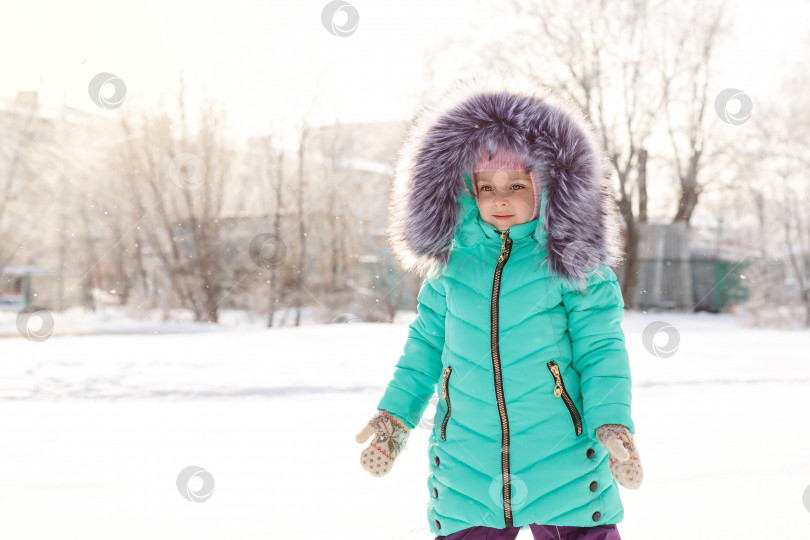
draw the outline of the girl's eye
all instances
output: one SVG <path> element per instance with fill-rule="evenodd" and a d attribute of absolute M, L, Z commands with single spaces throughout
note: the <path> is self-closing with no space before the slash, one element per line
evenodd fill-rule
<path fill-rule="evenodd" d="M 492 186 L 488 185 L 483 185 L 485 186 L 480 186 L 479 190 L 488 192 L 494 190 Z M 520 184 L 515 184 L 510 187 L 513 188 L 518 188 L 514 190 L 517 190 L 526 189 L 524 185 Z"/>

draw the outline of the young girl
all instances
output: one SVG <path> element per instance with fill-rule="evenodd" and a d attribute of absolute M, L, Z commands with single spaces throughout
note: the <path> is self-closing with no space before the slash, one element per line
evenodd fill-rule
<path fill-rule="evenodd" d="M 356 439 L 360 443 L 376 435 L 361 455 L 361 466 L 377 477 L 388 473 L 437 388 L 440 396 L 429 441 L 428 522 L 438 539 L 515 539 L 520 529 L 530 527 L 535 539 L 616 540 L 624 512 L 617 484 L 636 489 L 642 481 L 642 469 L 633 439 L 634 425 L 631 415 L 631 374 L 621 326 L 624 304 L 612 267 L 621 262 L 618 214 L 608 185 L 609 171 L 593 129 L 578 108 L 544 86 L 509 73 L 460 81 L 435 104 L 422 110 L 411 126 L 398 158 L 389 210 L 389 240 L 403 267 L 425 277 L 404 350 L 374 415 Z"/>

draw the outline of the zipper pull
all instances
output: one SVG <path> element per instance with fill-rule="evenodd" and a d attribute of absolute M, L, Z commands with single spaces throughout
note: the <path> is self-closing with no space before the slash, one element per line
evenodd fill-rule
<path fill-rule="evenodd" d="M 554 363 L 550 368 L 555 378 L 555 383 L 556 383 L 554 391 L 554 395 L 559 398 L 562 394 L 562 390 L 560 374 L 558 366 Z"/>
<path fill-rule="evenodd" d="M 501 239 L 501 250 L 498 259 L 498 263 L 502 262 L 505 256 L 505 245 L 506 239 L 508 235 L 509 229 L 505 231 L 500 233 Z"/>

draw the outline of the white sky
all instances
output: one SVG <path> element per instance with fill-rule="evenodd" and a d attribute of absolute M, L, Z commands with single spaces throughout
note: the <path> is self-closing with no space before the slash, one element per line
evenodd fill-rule
<path fill-rule="evenodd" d="M 153 100 L 159 95 L 176 96 L 179 69 L 184 68 L 188 91 L 197 94 L 204 82 L 209 93 L 227 102 L 229 120 L 240 136 L 264 132 L 273 118 L 299 116 L 311 100 L 318 75 L 324 75 L 325 111 L 316 110 L 312 119 L 330 118 L 339 111 L 343 120 L 369 120 L 407 118 L 415 111 L 415 96 L 420 90 L 422 52 L 437 37 L 462 30 L 474 4 L 468 1 L 353 1 L 361 17 L 357 32 L 345 38 L 330 35 L 321 24 L 321 11 L 327 0 L 198 2 L 157 0 L 119 3 L 99 0 L 79 0 L 69 2 L 1 0 L 0 19 L 0 97 L 13 98 L 18 90 L 39 90 L 41 104 L 55 106 L 64 101 L 73 106 L 107 114 L 90 101 L 87 90 L 89 80 L 101 70 L 119 75 L 127 84 L 127 104 Z M 779 88 L 773 76 L 798 54 L 810 26 L 808 0 L 784 0 L 776 2 L 753 1 L 731 3 L 738 20 L 738 37 L 725 46 L 719 62 L 720 88 L 737 87 L 756 98 Z"/>

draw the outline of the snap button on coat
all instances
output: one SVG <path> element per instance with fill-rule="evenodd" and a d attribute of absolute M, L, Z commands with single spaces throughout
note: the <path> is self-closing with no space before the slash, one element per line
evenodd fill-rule
<path fill-rule="evenodd" d="M 433 490 L 433 496 L 436 498 L 438 498 L 438 492 L 437 488 L 434 487 Z"/>
<path fill-rule="evenodd" d="M 594 452 L 593 448 L 589 448 L 586 453 L 586 454 L 589 459 L 593 459 L 595 455 L 595 450 Z"/>
<path fill-rule="evenodd" d="M 437 528 L 437 529 L 441 529 L 441 526 L 439 521 L 437 520 L 435 520 L 435 524 Z"/>
<path fill-rule="evenodd" d="M 590 489 L 592 492 L 597 490 L 598 486 L 598 484 L 596 481 L 592 481 L 590 484 Z"/>
<path fill-rule="evenodd" d="M 601 514 L 598 510 L 597 512 L 594 512 L 592 516 L 593 521 L 597 521 L 601 518 Z"/>
<path fill-rule="evenodd" d="M 440 460 L 438 456 L 436 456 L 434 462 L 435 460 L 435 464 L 437 467 L 440 463 Z"/>

